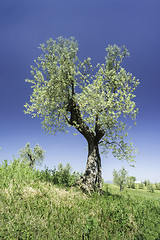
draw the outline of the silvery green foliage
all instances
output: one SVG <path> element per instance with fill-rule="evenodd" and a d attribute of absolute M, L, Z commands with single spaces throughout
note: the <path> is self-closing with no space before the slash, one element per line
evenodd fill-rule
<path fill-rule="evenodd" d="M 119 186 L 120 187 L 120 191 L 123 190 L 126 185 L 127 185 L 128 173 L 123 166 L 122 169 L 117 172 L 114 168 L 113 173 L 113 183 Z"/>
<path fill-rule="evenodd" d="M 19 153 L 21 162 L 29 164 L 30 167 L 34 167 L 36 165 L 34 164 L 39 164 L 39 166 L 42 162 L 44 158 L 44 154 L 45 152 L 37 143 L 36 145 L 33 150 L 33 152 L 30 146 L 30 143 L 27 143 L 25 147 L 22 150 L 21 148 Z"/>
<path fill-rule="evenodd" d="M 127 178 L 127 187 L 133 189 L 137 188 L 136 187 L 135 180 L 136 182 L 136 177 L 132 176 L 131 176 Z"/>
<path fill-rule="evenodd" d="M 102 137 L 98 143 L 103 151 L 107 153 L 110 148 L 114 156 L 119 159 L 125 159 L 132 162 L 134 158 L 133 144 L 124 140 L 127 136 L 127 116 L 135 120 L 138 110 L 133 99 L 135 97 L 134 92 L 139 82 L 132 74 L 128 72 L 121 66 L 124 58 L 129 55 L 128 50 L 124 47 L 119 47 L 116 45 L 106 47 L 105 63 L 99 64 L 94 68 L 91 63 L 91 59 L 88 58 L 81 62 L 78 57 L 78 45 L 74 38 L 65 39 L 61 37 L 56 40 L 49 39 L 46 44 L 41 44 L 40 47 L 43 53 L 35 62 L 36 66 L 31 66 L 33 77 L 32 81 L 28 79 L 25 81 L 31 83 L 33 91 L 30 97 L 30 103 L 26 103 L 24 112 L 30 114 L 34 117 L 41 117 L 43 128 L 50 133 L 54 133 L 57 131 L 66 131 L 68 126 L 73 126 L 83 135 L 86 130 L 94 135 L 99 131 Z M 74 106 L 74 117 L 71 110 Z M 80 120 L 77 120 L 77 115 Z"/>

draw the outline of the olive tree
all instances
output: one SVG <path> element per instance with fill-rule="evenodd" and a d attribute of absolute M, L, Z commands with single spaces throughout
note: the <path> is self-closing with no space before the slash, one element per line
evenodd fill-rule
<path fill-rule="evenodd" d="M 129 176 L 131 177 L 128 177 L 127 182 L 127 187 L 133 189 L 137 188 L 136 187 L 135 183 L 136 179 L 137 178 L 133 176 Z"/>
<path fill-rule="evenodd" d="M 35 165 L 36 164 L 41 164 L 44 158 L 44 154 L 45 152 L 37 143 L 36 145 L 33 150 L 33 152 L 30 146 L 30 143 L 27 143 L 25 147 L 21 149 L 19 153 L 21 162 L 28 164 L 32 169 Z"/>
<path fill-rule="evenodd" d="M 127 139 L 127 117 L 130 117 L 134 121 L 138 110 L 133 99 L 135 97 L 134 92 L 139 82 L 132 74 L 128 72 L 121 66 L 124 58 L 129 55 L 128 50 L 124 47 L 113 46 L 109 45 L 106 49 L 106 56 L 103 64 L 99 64 L 95 67 L 92 66 L 90 57 L 81 61 L 78 57 L 78 45 L 74 38 L 66 39 L 62 37 L 55 40 L 49 39 L 46 43 L 39 46 L 42 51 L 41 55 L 35 62 L 36 66 L 32 66 L 33 79 L 26 81 L 32 85 L 33 92 L 30 97 L 30 103 L 25 103 L 25 113 L 31 114 L 34 117 L 40 117 L 42 120 L 42 125 L 45 130 L 50 133 L 55 133 L 58 131 L 66 131 L 68 126 L 74 127 L 86 139 L 88 146 L 88 155 L 85 173 L 79 181 L 80 186 L 84 189 L 91 191 L 95 189 L 101 189 L 102 176 L 101 161 L 99 147 L 102 152 L 107 152 L 110 148 L 114 156 L 119 159 L 125 159 L 128 161 L 134 161 L 133 145 Z"/>
<path fill-rule="evenodd" d="M 128 173 L 123 166 L 122 169 L 117 172 L 114 168 L 113 173 L 113 183 L 119 186 L 120 187 L 120 191 L 122 191 L 127 184 L 128 177 Z"/>

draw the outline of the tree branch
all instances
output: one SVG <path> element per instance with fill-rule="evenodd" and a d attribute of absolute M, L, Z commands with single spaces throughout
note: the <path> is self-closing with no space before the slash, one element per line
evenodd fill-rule
<path fill-rule="evenodd" d="M 102 127 L 102 125 L 98 123 L 98 113 L 96 116 L 95 128 L 96 138 L 96 142 L 99 143 L 99 142 L 102 138 L 104 136 L 105 132 L 101 127 Z"/>
<path fill-rule="evenodd" d="M 27 153 L 27 154 L 30 159 L 30 161 L 29 165 L 32 169 L 35 162 L 35 157 L 34 159 L 30 153 Z"/>
<path fill-rule="evenodd" d="M 86 139 L 88 141 L 92 138 L 94 137 L 94 133 L 93 132 L 87 125 L 83 119 L 81 115 L 81 114 L 78 104 L 73 100 L 75 99 L 70 99 L 69 103 L 67 107 L 67 111 L 70 112 L 71 116 L 69 120 L 67 116 L 65 116 L 65 117 L 68 123 L 69 124 L 77 129 Z"/>
<path fill-rule="evenodd" d="M 107 141 L 108 144 L 117 144 L 121 149 L 124 154 L 125 152 L 123 148 L 118 142 L 114 141 L 111 142 Z"/>
<path fill-rule="evenodd" d="M 68 124 L 70 124 L 70 121 L 66 114 L 64 114 L 64 116 Z"/>

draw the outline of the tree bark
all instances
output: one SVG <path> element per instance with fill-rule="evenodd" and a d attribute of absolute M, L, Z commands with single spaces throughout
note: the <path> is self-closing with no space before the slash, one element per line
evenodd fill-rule
<path fill-rule="evenodd" d="M 95 131 L 91 130 L 87 124 L 86 124 L 81 115 L 81 113 L 79 107 L 73 99 L 72 98 L 69 102 L 67 109 L 70 113 L 70 119 L 67 118 L 67 115 L 66 117 L 67 123 L 74 127 L 84 136 L 88 143 L 88 155 L 86 169 L 84 174 L 77 182 L 77 183 L 81 188 L 82 189 L 90 193 L 93 191 L 97 191 L 95 190 L 101 191 L 102 185 L 102 178 L 101 161 L 98 144 L 104 135 L 104 131 L 98 123 L 98 114 L 96 118 Z"/>
<path fill-rule="evenodd" d="M 30 160 L 29 165 L 32 169 L 35 163 L 35 157 L 34 159 L 30 153 L 27 153 Z"/>
<path fill-rule="evenodd" d="M 78 181 L 78 183 L 81 189 L 90 193 L 94 191 L 101 191 L 102 187 L 102 173 L 101 164 L 101 160 L 99 152 L 99 148 L 97 143 L 95 143 L 95 139 L 89 142 L 88 143 L 88 156 L 87 160 L 86 169 L 84 174 Z"/>

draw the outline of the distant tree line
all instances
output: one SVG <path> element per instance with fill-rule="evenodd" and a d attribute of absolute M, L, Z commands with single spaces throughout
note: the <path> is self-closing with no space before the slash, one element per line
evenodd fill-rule
<path fill-rule="evenodd" d="M 128 176 L 128 173 L 124 167 L 123 167 L 118 171 L 114 169 L 113 172 L 113 183 L 118 186 L 119 186 L 121 192 L 125 187 L 132 189 L 136 189 L 138 186 L 138 189 L 142 189 L 147 188 L 148 191 L 153 193 L 155 189 L 156 190 L 160 190 L 160 183 L 158 183 L 152 184 L 149 180 L 145 180 L 145 181 L 138 184 L 136 184 L 136 177 L 132 176 Z"/>

